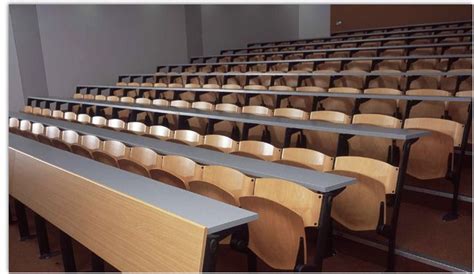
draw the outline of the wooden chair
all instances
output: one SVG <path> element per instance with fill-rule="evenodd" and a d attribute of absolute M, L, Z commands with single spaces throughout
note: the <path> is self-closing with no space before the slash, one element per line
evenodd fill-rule
<path fill-rule="evenodd" d="M 87 114 L 78 114 L 76 120 L 78 122 L 84 124 L 90 124 L 91 122 L 91 116 L 90 116 Z"/>
<path fill-rule="evenodd" d="M 238 145 L 238 150 L 231 153 L 234 154 L 257 159 L 269 161 L 274 161 L 280 158 L 281 154 L 281 150 L 268 143 L 252 140 L 247 140 L 243 141 L 240 141 Z"/>
<path fill-rule="evenodd" d="M 395 193 L 398 174 L 398 168 L 384 162 L 369 158 L 350 156 L 336 157 L 336 159 L 333 173 L 356 178 L 357 182 L 346 187 L 346 189 L 334 198 L 331 215 L 333 219 L 347 228 L 354 231 L 361 231 L 376 230 L 379 226 L 386 223 L 387 210 L 386 195 Z"/>
<path fill-rule="evenodd" d="M 202 135 L 206 134 L 209 121 L 207 118 L 192 117 L 188 119 L 187 120 L 190 129 L 197 132 Z M 214 105 L 208 102 L 200 101 L 196 102 L 192 102 L 191 108 L 206 111 L 213 111 L 214 109 Z"/>
<path fill-rule="evenodd" d="M 93 116 L 91 120 L 91 124 L 95 126 L 102 127 L 106 127 L 107 125 L 107 119 L 101 116 Z"/>
<path fill-rule="evenodd" d="M 72 112 L 65 112 L 63 118 L 64 120 L 71 121 L 76 121 L 77 117 L 76 113 Z"/>
<path fill-rule="evenodd" d="M 126 123 L 120 119 L 109 119 L 107 123 L 107 127 L 117 130 L 125 130 L 126 128 Z"/>
<path fill-rule="evenodd" d="M 205 135 L 202 144 L 198 145 L 198 147 L 205 148 L 209 149 L 226 153 L 231 153 L 238 150 L 238 143 L 232 139 L 223 135 L 213 134 L 211 135 Z"/>
<path fill-rule="evenodd" d="M 152 150 L 148 148 L 144 147 L 131 147 L 128 157 L 118 159 L 118 164 L 119 168 L 133 173 L 147 177 L 151 177 L 149 170 L 157 167 L 161 166 L 161 156 Z"/>
<path fill-rule="evenodd" d="M 107 140 L 103 142 L 101 150 L 91 152 L 94 159 L 105 164 L 116 167 L 119 167 L 118 162 L 119 159 L 128 157 L 130 150 L 126 145 L 118 141 L 112 140 Z"/>
<path fill-rule="evenodd" d="M 300 185 L 290 182 L 282 180 L 266 178 L 256 179 L 253 196 L 246 196 L 239 199 L 242 208 L 258 213 L 259 217 L 258 220 L 248 223 L 249 239 L 248 247 L 252 253 L 257 256 L 272 268 L 290 270 L 296 269 L 298 265 L 305 264 L 307 259 L 307 245 L 305 233 L 305 227 L 318 227 L 322 201 L 322 195 L 313 192 Z M 298 257 L 303 257 L 299 261 Z"/>
<path fill-rule="evenodd" d="M 130 114 L 130 110 L 126 109 L 122 109 L 124 110 L 119 110 L 118 113 L 119 119 L 125 120 L 128 119 L 128 118 Z M 135 99 L 133 97 L 125 96 L 124 97 L 120 97 L 120 102 L 122 103 L 133 104 L 135 103 Z"/>
<path fill-rule="evenodd" d="M 31 125 L 32 125 L 30 121 L 26 120 L 21 120 L 19 123 L 19 131 L 18 131 L 20 135 L 22 135 L 26 137 L 26 132 L 30 132 L 31 130 Z"/>
<path fill-rule="evenodd" d="M 244 102 L 244 97 L 235 93 L 230 93 L 222 96 L 222 103 L 233 104 L 238 104 L 242 105 Z M 238 84 L 224 84 L 223 86 L 222 84 L 222 89 L 225 89 L 238 90 L 242 89 L 242 86 Z"/>
<path fill-rule="evenodd" d="M 371 158 L 383 161 L 390 161 L 390 156 L 393 157 L 395 152 L 394 152 L 396 141 L 385 138 L 381 138 L 366 136 L 354 136 L 348 140 L 349 146 L 349 154 L 352 156 L 359 156 Z M 369 125 L 388 128 L 401 128 L 402 121 L 392 116 L 376 114 L 359 114 L 353 116 L 352 123 L 355 124 Z"/>
<path fill-rule="evenodd" d="M 240 206 L 239 198 L 243 196 L 249 196 L 253 195 L 254 185 L 254 179 L 244 174 L 237 170 L 228 167 L 211 165 L 212 166 L 205 166 L 201 167 L 202 171 L 202 177 L 197 180 L 188 182 L 190 191 L 197 193 L 222 202 L 236 206 Z"/>
<path fill-rule="evenodd" d="M 32 114 L 35 115 L 41 115 L 42 109 L 39 107 L 34 107 L 32 111 Z"/>
<path fill-rule="evenodd" d="M 151 178 L 166 184 L 174 186 L 180 188 L 185 189 L 189 189 L 188 182 L 201 179 L 202 167 L 190 159 L 182 156 L 174 155 L 167 155 L 162 157 L 161 162 L 161 166 L 151 169 L 150 172 Z"/>
<path fill-rule="evenodd" d="M 153 105 L 159 106 L 163 106 L 168 107 L 170 103 L 169 102 L 168 100 L 162 99 L 154 99 L 152 102 Z"/>
<path fill-rule="evenodd" d="M 80 93 L 76 93 L 73 95 L 73 99 L 83 99 L 84 97 L 84 95 Z"/>
<path fill-rule="evenodd" d="M 103 95 L 95 95 L 94 100 L 99 101 L 106 101 L 107 99 L 107 97 Z"/>
<path fill-rule="evenodd" d="M 307 148 L 318 151 L 327 155 L 331 156 L 335 156 L 337 151 L 338 141 L 338 133 L 323 132 L 308 130 L 303 130 L 303 138 Z M 351 117 L 341 112 L 331 111 L 315 111 L 310 113 L 310 120 L 328 122 L 342 124 L 350 124 L 351 121 Z"/>
<path fill-rule="evenodd" d="M 260 95 L 262 96 L 262 100 L 264 105 L 270 108 L 274 108 L 278 107 L 276 104 L 276 95 Z M 268 90 L 273 91 L 292 91 L 296 90 L 292 87 L 288 86 L 284 86 L 280 85 L 281 86 L 270 86 L 268 89 Z"/>
<path fill-rule="evenodd" d="M 167 140 L 173 138 L 173 131 L 168 128 L 164 126 L 158 125 L 154 125 L 149 127 L 149 131 L 147 135 L 153 137 L 163 140 Z"/>
<path fill-rule="evenodd" d="M 61 132 L 61 138 L 53 138 L 51 139 L 51 143 L 54 147 L 67 151 L 71 151 L 71 145 L 73 144 L 77 144 L 79 141 L 79 134 L 76 132 L 72 130 L 65 130 Z"/>
<path fill-rule="evenodd" d="M 467 77 L 463 78 L 459 78 L 459 76 L 455 75 L 451 75 L 453 76 L 448 76 L 441 78 L 439 86 L 439 89 L 447 91 L 454 94 L 455 93 L 461 91 L 470 91 L 473 89 L 472 84 L 472 76 Z M 455 74 L 456 73 L 465 73 L 469 74 L 473 73 L 471 68 L 467 69 L 452 69 L 448 72 Z"/>
<path fill-rule="evenodd" d="M 137 98 L 136 100 L 135 98 L 135 103 L 137 104 L 141 104 L 148 105 L 152 104 L 152 100 L 151 100 L 147 98 Z"/>
<path fill-rule="evenodd" d="M 213 134 L 217 134 L 222 135 L 233 138 L 238 138 L 240 137 L 239 128 L 238 128 L 236 123 L 232 121 L 219 121 L 214 124 L 213 129 Z M 215 111 L 219 111 L 233 113 L 241 113 L 241 108 L 235 104 L 221 103 L 222 104 L 217 104 L 215 107 Z"/>
<path fill-rule="evenodd" d="M 271 117 L 272 115 L 273 117 L 273 111 L 267 107 L 251 105 L 252 106 L 244 106 L 242 109 L 242 113 L 250 114 L 254 115 Z M 248 133 L 246 140 L 263 140 L 265 132 L 268 131 L 267 127 L 264 125 L 248 125 L 249 128 Z M 240 123 L 237 123 L 237 127 L 238 127 L 240 132 L 243 133 L 244 128 L 244 124 Z"/>
<path fill-rule="evenodd" d="M 330 111 L 335 111 L 342 112 L 348 115 L 352 115 L 355 104 L 355 99 L 351 98 L 339 98 L 331 97 L 320 101 L 322 109 Z M 360 89 L 349 87 L 335 87 L 333 88 L 329 88 L 328 91 L 330 93 L 361 93 Z"/>
<path fill-rule="evenodd" d="M 416 118 L 420 117 L 427 118 L 441 118 L 446 116 L 448 111 L 449 102 L 437 101 L 422 101 L 412 107 L 409 116 L 404 118 Z M 443 90 L 431 89 L 415 89 L 406 91 L 406 95 L 423 96 L 439 96 L 448 97 L 453 95 L 451 93 Z M 407 103 L 406 101 L 401 101 L 400 106 L 401 111 L 405 114 Z"/>
<path fill-rule="evenodd" d="M 26 130 L 21 132 L 22 135 L 26 137 L 34 140 L 38 140 L 37 136 L 40 135 L 44 134 L 44 125 L 40 123 L 33 123 L 30 130 Z"/>
<path fill-rule="evenodd" d="M 16 118 L 15 117 L 11 117 L 10 119 L 9 117 L 9 131 L 13 133 L 18 134 L 19 132 L 20 121 Z"/>
<path fill-rule="evenodd" d="M 429 130 L 432 134 L 422 137 L 412 145 L 410 152 L 407 170 L 407 174 L 419 179 L 424 180 L 442 178 L 446 176 L 449 168 L 453 166 L 452 162 L 454 157 L 454 147 L 458 147 L 461 145 L 464 126 L 457 122 L 443 119 L 431 118 L 411 118 L 405 119 L 404 126 L 405 129 L 418 129 Z"/>
<path fill-rule="evenodd" d="M 281 158 L 275 161 L 276 162 L 293 166 L 310 169 L 323 172 L 331 171 L 333 166 L 334 158 L 317 151 L 304 148 L 295 148 L 282 148 Z"/>
<path fill-rule="evenodd" d="M 300 109 L 309 112 L 312 110 L 313 99 L 307 96 L 292 96 L 288 97 L 288 107 Z M 303 92 L 309 92 L 320 93 L 327 92 L 327 90 L 323 88 L 315 86 L 306 86 L 304 87 L 298 87 L 297 86 L 296 91 Z"/>
<path fill-rule="evenodd" d="M 40 115 L 42 116 L 49 117 L 52 115 L 52 111 L 49 109 L 45 108 L 44 110 L 43 108 Z"/>
<path fill-rule="evenodd" d="M 466 124 L 467 118 L 469 114 L 468 111 L 469 103 L 467 102 L 450 102 L 448 110 L 448 114 L 451 118 L 452 120 L 462 124 Z M 472 97 L 473 96 L 472 91 L 460 91 L 455 94 L 456 97 Z M 472 129 L 469 133 L 468 141 L 471 145 L 472 143 Z"/>
<path fill-rule="evenodd" d="M 166 118 L 169 124 L 170 129 L 171 129 L 175 130 L 178 129 L 178 115 L 174 114 L 166 114 Z M 183 108 L 189 108 L 191 107 L 191 103 L 187 102 L 189 101 L 179 100 L 174 100 L 170 102 L 170 107 Z"/>
<path fill-rule="evenodd" d="M 93 135 L 81 135 L 78 144 L 71 144 L 71 152 L 88 158 L 93 159 L 93 151 L 100 150 L 102 145 L 102 141 L 97 137 Z"/>
<path fill-rule="evenodd" d="M 148 130 L 148 128 L 144 123 L 138 122 L 131 122 L 127 123 L 127 131 L 140 135 L 142 135 L 147 134 Z"/>
<path fill-rule="evenodd" d="M 120 102 L 120 97 L 116 96 L 111 95 L 113 96 L 108 96 L 106 97 L 106 101 L 115 102 Z"/>
<path fill-rule="evenodd" d="M 364 114 L 376 114 L 389 115 L 394 116 L 395 114 L 400 112 L 399 107 L 400 109 L 400 104 L 399 100 L 370 99 L 359 106 L 359 111 Z M 400 90 L 389 88 L 370 88 L 364 90 L 364 94 L 370 94 L 391 95 L 402 95 L 402 92 Z"/>
<path fill-rule="evenodd" d="M 297 138 L 301 138 L 301 134 L 300 131 L 292 132 L 288 129 L 282 127 L 272 126 L 268 126 L 267 128 L 270 133 L 271 142 L 274 146 L 282 148 L 288 146 L 297 146 Z M 298 120 L 308 120 L 309 116 L 307 112 L 297 109 L 293 108 L 278 108 L 273 111 L 273 117 L 281 117 Z M 288 133 L 288 137 L 286 136 Z M 285 139 L 288 138 L 288 140 Z"/>
<path fill-rule="evenodd" d="M 203 136 L 196 132 L 191 130 L 175 130 L 173 135 L 173 139 L 168 140 L 177 143 L 184 144 L 192 146 L 196 146 L 202 144 L 203 142 Z"/>
<path fill-rule="evenodd" d="M 29 106 L 24 106 L 23 111 L 25 113 L 33 113 L 33 107 Z"/>
<path fill-rule="evenodd" d="M 435 74 L 435 76 L 428 76 L 426 75 L 420 76 L 415 79 L 409 83 L 407 89 L 438 89 L 441 80 L 441 76 L 436 76 L 436 74 L 440 74 L 438 70 L 421 69 L 417 70 L 410 70 L 406 72 L 414 73 L 418 73 Z"/>
<path fill-rule="evenodd" d="M 59 119 L 63 119 L 64 115 L 64 112 L 59 110 L 53 110 L 52 114 L 52 118 Z"/>
<path fill-rule="evenodd" d="M 268 106 L 266 103 L 270 104 L 271 106 L 272 102 L 272 97 L 274 96 L 268 95 L 255 95 L 257 96 L 252 96 L 249 101 L 249 105 L 257 105 L 255 106 L 263 105 Z M 251 85 L 245 85 L 242 89 L 249 90 L 256 90 L 263 91 L 267 90 L 267 87 L 263 85 L 253 84 L 249 84 Z M 238 100 L 238 102 L 242 105 L 244 105 L 245 97 L 245 95 L 241 94 L 237 94 Z"/>
<path fill-rule="evenodd" d="M 49 126 L 47 127 L 46 127 L 44 135 L 38 135 L 37 138 L 39 142 L 49 145 L 52 145 L 52 139 L 56 139 L 60 138 L 61 134 L 61 132 L 58 127 L 53 126 Z M 21 128 L 21 123 L 20 125 L 20 130 Z"/>

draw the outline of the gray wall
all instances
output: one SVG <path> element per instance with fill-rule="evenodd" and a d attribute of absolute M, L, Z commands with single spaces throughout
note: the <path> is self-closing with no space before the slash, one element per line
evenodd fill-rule
<path fill-rule="evenodd" d="M 118 75 L 122 73 L 152 73 L 158 64 L 180 63 L 187 62 L 191 56 L 218 53 L 221 49 L 243 47 L 250 42 L 295 39 L 309 37 L 326 36 L 329 32 L 329 5 L 186 5 L 10 5 L 11 27 L 9 34 L 10 108 L 18 111 L 25 97 L 35 95 L 70 97 L 78 84 L 110 84 L 116 82 Z"/>

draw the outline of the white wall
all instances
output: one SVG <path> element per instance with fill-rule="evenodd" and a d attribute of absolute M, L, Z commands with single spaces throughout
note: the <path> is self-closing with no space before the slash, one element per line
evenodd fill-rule
<path fill-rule="evenodd" d="M 217 54 L 223 49 L 229 48 L 244 47 L 250 42 L 292 39 L 298 39 L 298 5 L 201 5 L 202 17 L 202 37 L 204 54 Z"/>
<path fill-rule="evenodd" d="M 321 37 L 325 37 L 330 36 L 330 5 L 299 5 L 299 39 L 312 38 Z"/>
<path fill-rule="evenodd" d="M 25 103 L 24 101 L 23 90 L 21 80 L 17 55 L 10 18 L 9 19 L 9 38 L 10 36 L 9 43 L 9 58 L 8 62 L 9 66 L 8 82 L 9 94 L 9 111 L 17 111 L 21 109 Z"/>
<path fill-rule="evenodd" d="M 50 96 L 71 96 L 74 90 L 74 86 L 80 84 L 107 84 L 116 83 L 118 74 L 135 73 L 152 73 L 158 64 L 174 63 L 187 61 L 187 55 L 184 7 L 175 5 L 37 5 L 37 12 L 45 65 L 45 70 Z"/>

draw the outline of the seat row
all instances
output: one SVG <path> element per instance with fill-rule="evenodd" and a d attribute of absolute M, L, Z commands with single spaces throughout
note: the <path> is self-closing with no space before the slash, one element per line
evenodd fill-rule
<path fill-rule="evenodd" d="M 306 241 L 305 228 L 317 228 L 322 204 L 322 196 L 292 182 L 269 178 L 253 178 L 229 167 L 217 166 L 203 166 L 185 157 L 173 155 L 161 155 L 146 147 L 129 147 L 119 141 L 111 140 L 103 141 L 92 135 L 80 135 L 71 130 L 62 130 L 53 126 L 45 127 L 41 124 L 33 123 L 29 129 L 15 130 L 14 126 L 9 128 L 13 132 L 79 155 L 144 176 L 152 178 L 163 183 L 181 188 L 259 213 L 259 219 L 248 224 L 249 238 L 248 249 L 271 267 L 278 269 L 293 269 L 297 265 L 307 262 L 306 247 L 312 243 Z M 385 216 L 387 216 L 386 195 L 394 194 L 398 168 L 380 161 L 358 157 L 337 157 L 329 172 L 340 174 L 349 174 L 359 180 L 353 187 L 349 187 L 334 199 L 332 217 L 338 222 L 352 230 L 378 230 L 385 224 Z M 29 124 L 28 120 L 21 120 L 19 124 Z M 370 199 L 360 199 L 363 197 L 370 197 Z"/>

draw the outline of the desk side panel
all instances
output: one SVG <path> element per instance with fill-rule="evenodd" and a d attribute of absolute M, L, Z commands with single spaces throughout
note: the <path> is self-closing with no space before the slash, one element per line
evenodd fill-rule
<path fill-rule="evenodd" d="M 33 157 L 10 148 L 10 158 L 14 161 L 12 173 L 15 177 L 10 177 L 10 194 L 114 266 L 122 271 L 201 271 L 203 262 L 206 234 L 206 228 L 193 223 L 132 198 L 97 184 L 92 181 L 58 168 Z M 11 154 L 14 150 L 14 158 Z"/>

